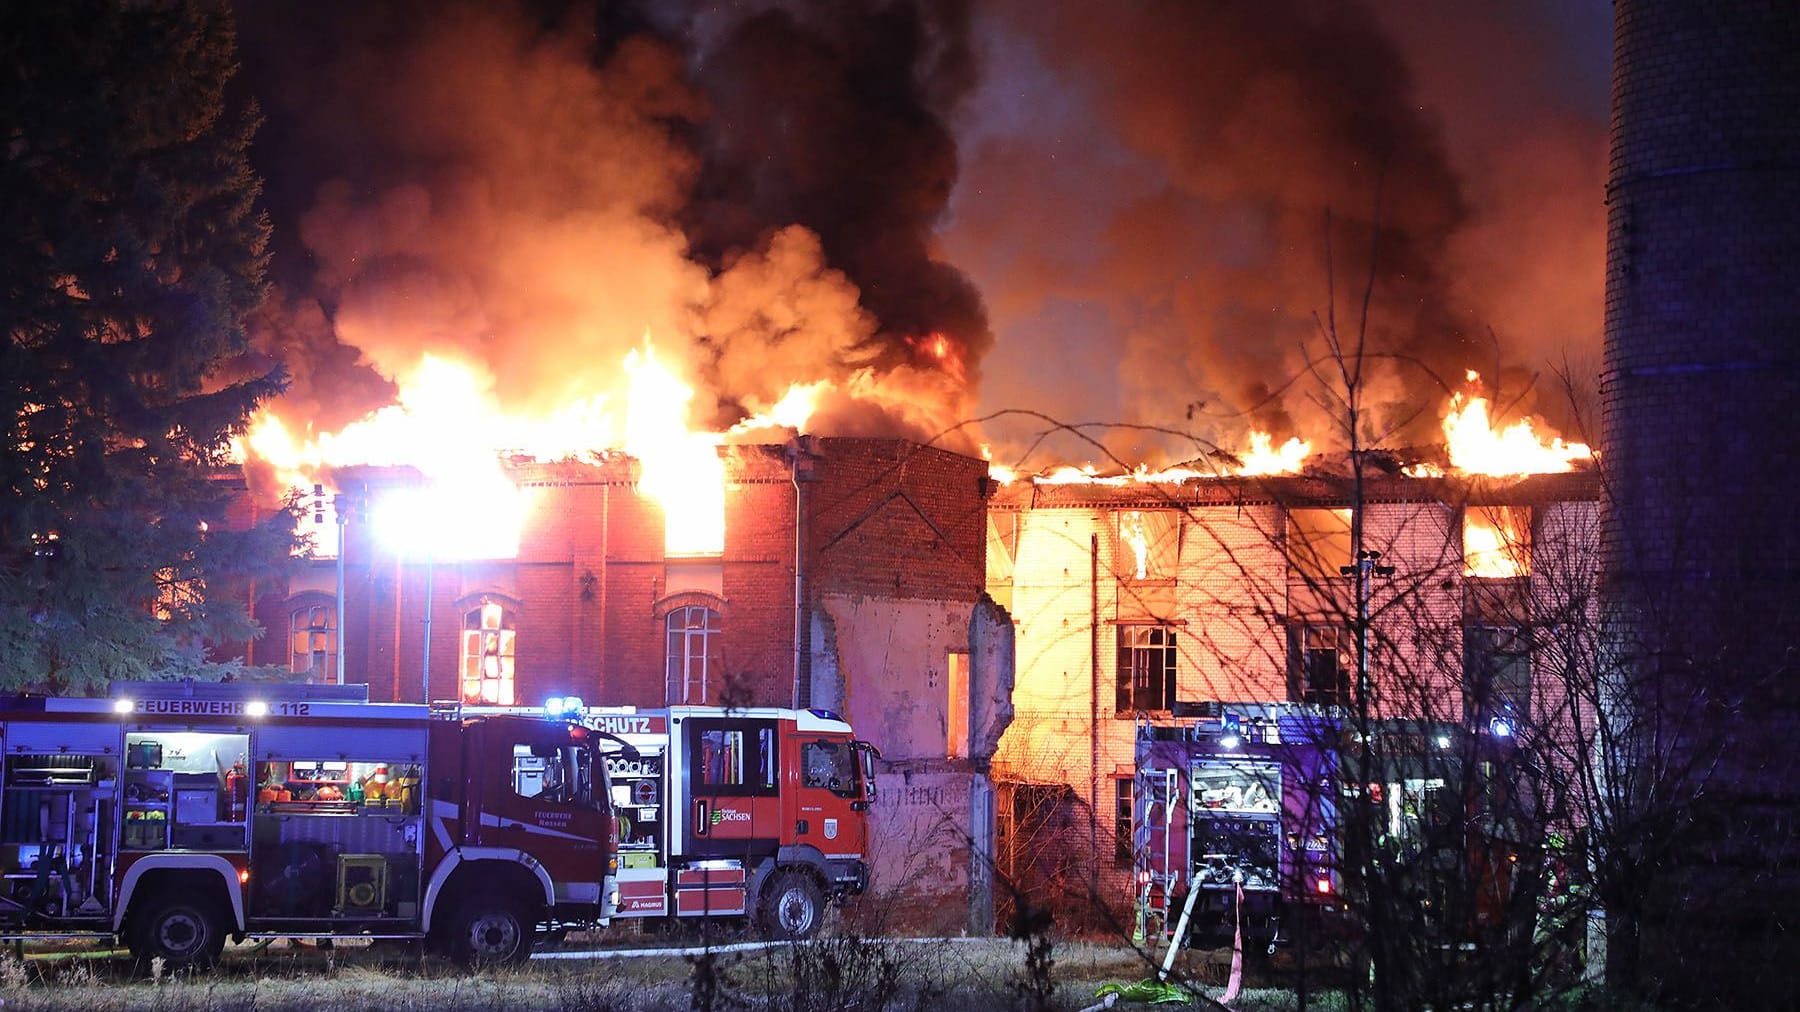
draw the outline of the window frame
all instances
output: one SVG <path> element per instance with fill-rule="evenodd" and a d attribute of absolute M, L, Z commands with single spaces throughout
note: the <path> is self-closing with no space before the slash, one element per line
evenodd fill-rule
<path fill-rule="evenodd" d="M 688 718 L 685 724 L 690 760 L 687 776 L 691 798 L 725 797 L 779 797 L 781 785 L 780 743 L 775 720 L 761 719 L 708 718 Z M 708 763 L 704 753 L 705 736 L 714 733 L 726 735 L 739 734 L 744 736 L 742 767 L 746 780 L 738 783 L 713 781 L 708 774 Z"/>
<path fill-rule="evenodd" d="M 820 739 L 802 741 L 800 748 L 800 769 L 802 786 L 810 789 L 827 790 L 839 797 L 855 800 L 861 797 L 861 785 L 858 780 L 856 764 L 858 760 L 848 741 Z M 814 782 L 812 754 L 821 749 L 835 754 L 839 761 L 835 762 L 833 772 L 840 772 L 844 774 L 834 788 L 829 782 L 823 783 Z"/>
<path fill-rule="evenodd" d="M 1136 795 L 1134 776 L 1115 776 L 1114 806 L 1114 868 L 1132 868 L 1135 864 L 1135 817 Z"/>
<path fill-rule="evenodd" d="M 665 687 L 667 702 L 671 705 L 706 705 L 710 703 L 714 685 L 723 680 L 723 612 L 707 604 L 691 603 L 671 607 L 663 616 L 665 656 Z M 699 669 L 697 683 L 699 691 L 697 699 L 693 693 L 696 683 L 694 668 L 697 661 Z M 696 611 L 700 613 L 701 625 L 695 626 L 690 621 Z M 677 621 L 684 623 L 677 629 Z"/>
<path fill-rule="evenodd" d="M 306 673 L 317 679 L 334 677 L 337 629 L 335 600 L 319 603 L 315 600 L 309 603 L 289 602 L 289 628 L 288 647 L 290 671 L 297 674 Z M 295 650 L 298 636 L 306 634 L 310 646 L 323 636 L 323 650 L 314 649 L 308 652 L 308 665 L 305 669 L 295 666 L 299 654 Z M 303 628 L 297 624 L 303 614 L 308 616 L 309 624 Z M 323 616 L 323 625 L 315 618 L 320 612 Z M 323 665 L 315 663 L 322 654 L 324 661 Z"/>
<path fill-rule="evenodd" d="M 464 610 L 459 654 L 457 692 L 462 702 L 486 705 L 517 705 L 517 609 L 502 601 L 483 599 Z M 499 669 L 491 676 L 486 669 L 490 655 Z M 486 697 L 486 688 L 489 681 L 496 684 L 493 700 Z M 486 621 L 490 610 L 497 616 L 491 627 Z M 477 686 L 473 695 L 468 689 L 472 681 Z M 490 638 L 494 647 L 490 654 Z"/>
<path fill-rule="evenodd" d="M 1465 719 L 1478 727 L 1501 715 L 1500 706 L 1504 703 L 1512 704 L 1508 717 L 1516 727 L 1530 722 L 1534 687 L 1533 659 L 1535 646 L 1529 626 L 1488 622 L 1467 622 L 1463 629 L 1463 656 L 1462 689 Z M 1503 678 L 1504 671 L 1520 671 L 1517 678 Z M 1505 650 L 1496 645 L 1503 639 L 1508 646 Z M 1485 642 L 1487 649 L 1481 651 L 1480 644 Z"/>
<path fill-rule="evenodd" d="M 1354 679 L 1355 663 L 1349 652 L 1353 646 L 1349 630 L 1332 623 L 1301 623 L 1290 626 L 1289 701 L 1318 705 L 1349 707 L 1352 702 L 1351 685 Z M 1312 655 L 1329 651 L 1336 657 L 1336 676 L 1330 689 L 1315 685 Z M 1313 645 L 1312 638 L 1316 635 L 1324 639 L 1328 633 L 1331 644 Z"/>
<path fill-rule="evenodd" d="M 1177 627 L 1167 623 L 1122 623 L 1117 626 L 1117 648 L 1115 678 L 1115 712 L 1120 715 L 1143 713 L 1168 713 L 1173 711 L 1179 674 L 1179 653 Z M 1139 657 L 1146 658 L 1161 657 L 1157 673 L 1146 672 L 1141 690 L 1139 684 Z M 1138 705 L 1146 699 L 1161 705 L 1147 706 Z"/>

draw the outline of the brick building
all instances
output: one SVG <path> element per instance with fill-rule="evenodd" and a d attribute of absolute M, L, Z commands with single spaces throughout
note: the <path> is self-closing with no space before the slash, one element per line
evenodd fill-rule
<path fill-rule="evenodd" d="M 1296 702 L 1348 706 L 1355 673 L 1355 580 L 1339 572 L 1351 563 L 1350 508 L 1359 501 L 1348 479 L 1282 477 L 1154 483 L 1012 484 L 998 492 L 989 511 L 989 593 L 1018 619 L 1014 715 L 993 762 L 999 797 L 998 871 L 1028 891 L 1085 895 L 1092 885 L 1118 916 L 1129 901 L 1134 746 L 1138 723 L 1173 724 L 1174 711 L 1192 703 Z M 1577 712 L 1562 672 L 1580 665 L 1594 623 L 1592 584 L 1598 565 L 1599 482 L 1591 472 L 1508 480 L 1376 477 L 1362 488 L 1363 540 L 1394 573 L 1372 578 L 1368 600 L 1370 697 L 1374 715 L 1453 723 L 1479 731 L 1501 715 L 1566 740 Z"/>
<path fill-rule="evenodd" d="M 344 678 L 383 700 L 453 699 L 526 705 L 569 693 L 605 705 L 685 703 L 819 707 L 843 713 L 885 756 L 874 813 L 872 890 L 916 896 L 919 926 L 941 930 L 986 929 L 993 915 L 986 881 L 994 818 L 986 768 L 1009 713 L 1012 623 L 984 594 L 987 480 L 985 462 L 897 440 L 803 437 L 788 444 L 727 446 L 724 545 L 716 554 L 676 556 L 665 550 L 664 510 L 638 489 L 638 462 L 619 454 L 584 462 L 507 461 L 502 469 L 523 503 L 518 538 L 489 548 L 485 520 L 451 494 L 414 501 L 431 515 L 400 516 L 401 529 L 443 531 L 432 544 L 400 552 L 367 515 L 419 488 L 422 479 L 410 469 L 354 468 L 338 475 L 345 503 L 342 550 Z M 339 554 L 334 545 L 279 586 L 257 588 L 254 608 L 268 635 L 242 648 L 251 662 L 282 664 L 325 681 L 336 677 Z"/>

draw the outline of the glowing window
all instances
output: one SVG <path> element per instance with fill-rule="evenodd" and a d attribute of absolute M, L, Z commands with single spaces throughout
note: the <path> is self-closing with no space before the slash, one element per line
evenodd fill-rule
<path fill-rule="evenodd" d="M 190 618 L 205 600 L 206 588 L 204 581 L 194 576 L 183 576 L 183 569 L 175 567 L 164 567 L 155 572 L 156 595 L 152 607 L 152 612 L 159 620 L 166 621 Z M 37 554 L 41 556 L 47 554 L 40 550 Z"/>
<path fill-rule="evenodd" d="M 946 662 L 947 712 L 947 757 L 952 758 L 966 758 L 969 751 L 969 654 L 965 652 L 949 652 Z"/>
<path fill-rule="evenodd" d="M 311 673 L 315 678 L 324 679 L 334 676 L 335 634 L 335 605 L 324 604 L 299 608 L 293 611 L 290 618 L 291 670 L 297 673 Z"/>
<path fill-rule="evenodd" d="M 1508 579 L 1530 576 L 1530 541 L 1531 517 L 1529 507 L 1488 506 L 1466 508 L 1463 517 L 1464 554 L 1464 575 L 1469 577 Z"/>
<path fill-rule="evenodd" d="M 1342 568 L 1350 565 L 1352 544 L 1352 511 L 1348 509 L 1328 509 L 1306 508 L 1288 510 L 1288 549 L 1291 566 L 1296 575 L 1308 578 L 1337 578 L 1342 576 Z"/>
<path fill-rule="evenodd" d="M 668 703 L 705 704 L 716 694 L 715 688 L 723 675 L 721 617 L 719 611 L 697 605 L 674 608 L 666 616 L 667 644 L 666 663 Z"/>
<path fill-rule="evenodd" d="M 461 693 L 464 702 L 512 706 L 515 702 L 516 617 L 512 611 L 495 602 L 485 602 L 465 613 L 463 628 L 463 644 L 460 669 Z"/>

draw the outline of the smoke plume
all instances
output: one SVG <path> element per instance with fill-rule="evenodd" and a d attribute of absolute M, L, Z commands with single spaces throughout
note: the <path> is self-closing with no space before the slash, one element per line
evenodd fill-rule
<path fill-rule="evenodd" d="M 1565 34 L 1556 5 L 1391 4 L 1176 2 L 1048 5 L 1023 1 L 986 7 L 987 79 L 1020 86 L 984 89 L 971 100 L 984 129 L 969 131 L 948 249 L 988 293 L 1000 337 L 995 364 L 1030 356 L 1031 372 L 990 365 L 983 403 L 995 408 L 1021 405 L 1031 393 L 1088 408 L 1072 417 L 1110 419 L 1181 431 L 1192 438 L 1142 438 L 1122 455 L 1185 455 L 1213 440 L 1233 446 L 1247 424 L 1343 443 L 1308 374 L 1328 353 L 1320 331 L 1334 325 L 1347 344 L 1365 336 L 1374 433 L 1394 443 L 1433 439 L 1445 388 L 1471 367 L 1504 384 L 1502 402 L 1519 396 L 1530 374 L 1595 344 L 1599 327 L 1604 133 L 1600 117 L 1581 104 L 1602 82 L 1558 92 L 1583 52 L 1540 53 Z"/>
<path fill-rule="evenodd" d="M 546 16 L 541 6 L 466 4 L 246 11 L 245 35 L 273 137 L 259 149 L 278 218 L 289 225 L 281 296 L 269 305 L 259 328 L 265 352 L 282 355 L 297 379 L 290 417 L 338 421 L 373 409 L 430 354 L 476 367 L 498 403 L 523 410 L 622 392 L 621 360 L 644 339 L 703 383 L 696 422 L 722 427 L 774 402 L 791 382 L 850 381 L 862 373 L 924 373 L 912 403 L 847 405 L 834 398 L 814 426 L 831 432 L 831 411 L 850 414 L 853 426 L 927 438 L 967 410 L 967 384 L 943 370 L 948 357 L 918 351 L 928 334 L 953 341 L 954 365 L 970 364 L 990 339 L 975 289 L 930 249 L 955 177 L 954 145 L 935 108 L 966 90 L 965 20 L 949 5 L 888 4 L 875 19 L 841 16 L 826 4 L 806 18 L 773 9 L 721 22 L 659 8 L 656 26 L 641 18 L 603 19 L 575 4 Z M 805 60 L 774 58 L 792 46 Z"/>
<path fill-rule="evenodd" d="M 383 405 L 428 352 L 476 367 L 496 402 L 525 414 L 576 399 L 623 396 L 622 358 L 647 337 L 700 388 L 694 422 L 720 429 L 769 406 L 793 383 L 832 382 L 809 427 L 821 433 L 902 435 L 973 448 L 972 415 L 1021 407 L 1066 421 L 1122 421 L 1181 434 L 1117 440 L 1121 457 L 1185 457 L 1254 426 L 1329 438 L 1330 424 L 1303 379 L 1321 357 L 1320 324 L 1368 338 L 1370 387 L 1382 433 L 1399 442 L 1431 429 L 1443 389 L 1471 366 L 1514 387 L 1558 353 L 1592 349 L 1598 329 L 1601 133 L 1593 111 L 1558 89 L 1582 55 L 1533 48 L 1554 29 L 1551 0 L 1506 7 L 1396 0 L 1373 10 L 1342 2 L 917 0 L 618 3 L 518 0 L 510 3 L 242 4 L 245 79 L 269 117 L 256 151 L 277 226 L 277 293 L 259 321 L 259 347 L 287 363 L 296 383 L 279 410 L 294 428 L 332 428 Z M 1001 420 L 984 434 L 1021 448 L 1035 433 Z"/>

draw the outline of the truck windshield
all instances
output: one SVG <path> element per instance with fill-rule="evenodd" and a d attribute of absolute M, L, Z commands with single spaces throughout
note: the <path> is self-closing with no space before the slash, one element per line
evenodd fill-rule
<path fill-rule="evenodd" d="M 849 743 L 841 741 L 819 740 L 803 744 L 801 754 L 804 786 L 827 789 L 839 796 L 849 798 L 860 798 L 862 793 L 857 774 L 857 765 Z"/>
<path fill-rule="evenodd" d="M 515 748 L 514 783 L 515 792 L 524 797 L 591 808 L 600 807 L 596 799 L 604 798 L 604 770 L 597 767 L 594 750 L 586 744 L 572 744 L 564 746 L 520 745 Z"/>

